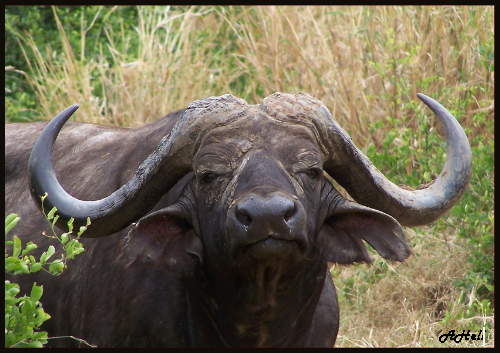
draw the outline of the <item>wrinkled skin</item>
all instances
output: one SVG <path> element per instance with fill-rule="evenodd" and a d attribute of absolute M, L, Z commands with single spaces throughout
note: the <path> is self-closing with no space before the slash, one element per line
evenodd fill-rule
<path fill-rule="evenodd" d="M 351 204 L 341 197 L 322 173 L 322 156 L 312 133 L 302 126 L 289 126 L 257 114 L 258 123 L 252 124 L 253 118 L 235 124 L 229 129 L 214 130 L 204 138 L 193 162 L 196 175 L 190 174 L 164 197 L 149 216 L 122 232 L 98 239 L 82 239 L 86 251 L 74 260 L 60 277 L 53 277 L 42 273 L 18 277 L 24 291 L 34 281 L 44 285 L 44 308 L 53 318 L 43 326 L 52 336 L 72 335 L 103 346 L 333 346 L 338 330 L 339 313 L 335 290 L 327 269 L 327 260 L 342 263 L 370 260 L 360 240 L 343 242 L 344 250 L 327 240 L 335 234 L 334 208 L 341 210 L 343 203 Z M 137 151 L 123 151 L 127 144 L 119 145 L 115 141 L 126 141 L 132 130 L 95 127 L 91 132 L 88 125 L 72 123 L 61 134 L 55 151 L 56 169 L 64 188 L 81 199 L 100 198 L 124 182 L 144 156 L 131 156 Z M 25 149 L 11 174 L 6 175 L 6 211 L 17 211 L 22 218 L 14 233 L 32 239 L 44 250 L 52 241 L 38 234 L 48 226 L 29 198 L 21 164 L 25 165 L 33 140 L 17 133 Z M 284 220 L 261 221 L 257 231 L 236 220 L 236 204 L 243 208 L 253 199 L 267 201 L 274 198 L 278 207 L 287 201 L 296 209 L 289 218 L 290 228 Z M 364 211 L 359 214 L 344 207 L 353 219 L 368 213 L 374 222 L 391 223 L 396 229 L 395 241 L 403 247 L 402 259 L 409 255 L 402 229 L 389 216 L 355 205 Z M 103 170 L 127 164 L 129 169 L 110 178 L 108 173 L 92 174 L 100 188 L 88 188 L 90 169 Z M 70 149 L 66 148 L 81 129 L 86 129 L 86 138 Z M 79 343 L 68 339 L 49 340 L 49 345 L 74 345 Z M 160 139 L 149 139 L 143 155 L 149 154 Z M 6 144 L 7 161 L 13 161 L 11 145 Z M 12 191 L 22 189 L 21 197 L 15 199 Z M 79 152 L 86 149 L 84 164 Z M 167 120 L 156 125 L 172 126 Z M 174 202 L 182 191 L 174 206 L 164 207 Z M 319 236 L 324 239 L 322 248 Z"/>
<path fill-rule="evenodd" d="M 202 265 L 195 271 L 196 279 L 189 282 L 189 302 L 192 307 L 194 327 L 204 327 L 195 331 L 192 344 L 206 346 L 333 346 L 338 329 L 338 307 L 335 290 L 327 271 L 327 261 L 345 263 L 371 261 L 361 240 L 367 230 L 391 244 L 383 246 L 385 252 L 395 252 L 394 259 L 402 260 L 410 254 L 403 231 L 397 222 L 389 216 L 349 202 L 341 197 L 322 174 L 322 154 L 311 131 L 300 125 L 290 125 L 274 120 L 262 113 L 249 113 L 247 119 L 231 124 L 230 128 L 213 129 L 204 138 L 192 164 L 195 175 L 176 204 L 145 221 L 141 221 L 129 235 L 130 248 L 137 248 L 135 239 L 153 234 L 161 222 L 162 217 L 180 214 L 194 229 L 186 232 L 192 238 L 188 251 L 194 262 Z M 162 258 L 176 264 L 178 259 L 169 255 Z M 150 253 L 146 256 L 153 258 L 162 255 Z"/>
<path fill-rule="evenodd" d="M 323 168 L 327 155 L 316 130 L 299 118 L 295 122 L 281 119 L 281 113 L 270 115 L 256 106 L 244 106 L 243 113 L 227 120 L 215 113 L 215 123 L 202 133 L 193 125 L 179 125 L 177 131 L 187 130 L 183 142 L 196 135 L 192 157 L 177 144 L 177 160 L 188 160 L 191 170 L 171 189 L 148 198 L 160 199 L 151 211 L 123 230 L 94 239 L 82 239 L 86 251 L 74 260 L 60 277 L 53 277 L 42 272 L 16 278 L 22 290 L 29 291 L 33 282 L 44 285 L 43 307 L 52 317 L 43 327 L 52 336 L 73 335 L 99 346 L 292 346 L 333 347 L 338 332 L 339 310 L 335 290 L 326 262 L 345 264 L 371 261 L 363 241 L 368 242 L 383 258 L 403 262 L 411 253 L 400 224 L 388 214 L 347 200 L 339 194 L 325 176 Z M 181 110 L 140 129 L 121 129 L 68 122 L 57 140 L 54 151 L 55 171 L 61 184 L 68 193 L 81 200 L 98 200 L 108 196 L 130 180 L 139 166 L 156 148 L 164 136 L 184 114 Z M 47 229 L 46 222 L 30 199 L 26 167 L 33 144 L 45 124 L 38 123 L 28 125 L 6 124 L 6 214 L 16 212 L 23 218 L 14 231 L 23 241 L 34 240 L 40 254 L 53 241 L 40 235 L 41 229 Z M 73 339 L 56 339 L 48 342 L 54 346 L 79 345 Z"/>
<path fill-rule="evenodd" d="M 201 180 L 197 180 L 197 194 L 205 196 L 198 200 L 199 214 L 210 215 L 200 219 L 201 229 L 218 229 L 217 233 L 224 234 L 223 239 L 210 237 L 213 244 L 206 243 L 206 248 L 215 250 L 213 256 L 207 253 L 207 266 L 214 269 L 214 273 L 222 273 L 225 268 L 237 268 L 234 278 L 228 278 L 228 288 L 233 282 L 238 297 L 243 298 L 242 303 L 234 303 L 230 300 L 220 300 L 228 295 L 220 290 L 213 294 L 221 303 L 232 303 L 233 307 L 224 310 L 239 330 L 233 334 L 235 340 L 250 334 L 254 341 L 247 341 L 253 346 L 293 346 L 297 345 L 332 346 L 338 329 L 338 314 L 331 309 L 337 306 L 333 286 L 327 285 L 323 290 L 330 306 L 330 317 L 316 311 L 320 327 L 307 331 L 305 323 L 310 322 L 325 279 L 326 261 L 350 263 L 354 260 L 369 261 L 369 257 L 361 258 L 364 246 L 353 250 L 348 241 L 332 249 L 330 239 L 339 239 L 337 226 L 349 233 L 362 232 L 363 218 L 359 208 L 345 216 L 352 222 L 359 222 L 359 227 L 345 226 L 346 219 L 336 221 L 335 212 L 343 209 L 346 202 L 323 176 L 321 152 L 310 130 L 302 126 L 290 126 L 270 119 L 265 115 L 256 113 L 250 126 L 235 126 L 230 130 L 216 131 L 206 137 L 200 150 L 196 156 L 195 169 Z M 399 257 L 406 258 L 410 253 L 399 225 L 388 216 L 368 211 L 371 222 L 392 223 L 396 232 L 386 231 L 376 235 L 385 237 L 401 247 Z M 260 210 L 257 204 L 264 201 L 283 209 L 276 219 L 266 219 L 257 225 Z M 224 172 L 208 183 L 202 179 L 205 169 Z M 238 220 L 238 206 L 242 212 L 253 207 L 252 221 L 247 225 L 248 219 Z M 355 252 L 356 259 L 342 259 L 341 250 Z M 219 141 L 220 150 L 214 156 L 211 141 Z M 281 294 L 280 286 L 291 287 L 294 291 Z M 242 273 L 247 277 L 251 272 L 250 281 L 240 277 Z M 217 219 L 214 210 L 217 215 L 226 214 L 226 218 Z M 225 327 L 223 331 L 232 332 L 231 327 Z M 302 303 L 298 306 L 290 306 L 290 303 Z M 215 223 L 202 224 L 214 219 Z M 371 232 L 378 233 L 375 225 Z M 317 239 L 321 229 L 322 239 Z M 329 226 L 323 226 L 327 218 Z M 239 311 L 240 305 L 247 310 Z M 216 259 L 213 265 L 209 259 Z M 303 324 L 295 327 L 295 323 Z"/>
<path fill-rule="evenodd" d="M 315 236 L 318 232 L 316 219 L 320 214 L 320 196 L 323 180 L 321 173 L 321 156 L 311 134 L 303 127 L 289 128 L 262 116 L 249 127 L 248 122 L 219 132 L 214 131 L 205 138 L 194 162 L 196 177 L 193 183 L 198 209 L 196 213 L 206 215 L 198 220 L 200 229 L 210 229 L 209 235 L 201 231 L 205 251 L 204 276 L 200 278 L 206 289 L 198 300 L 206 303 L 207 314 L 217 325 L 213 330 L 225 333 L 219 342 L 207 342 L 207 344 L 238 346 L 243 342 L 245 346 L 290 346 L 305 345 L 307 337 L 316 344 L 333 346 L 332 337 L 338 329 L 335 315 L 323 318 L 324 324 L 329 329 L 325 337 L 317 337 L 307 330 L 324 283 L 326 271 L 326 261 L 322 260 Z M 259 218 L 259 213 L 273 212 L 265 208 L 266 201 L 276 208 L 284 207 L 274 218 Z M 286 221 L 284 203 L 291 209 L 296 208 Z M 329 302 L 334 305 L 335 294 L 330 287 Z M 246 209 L 254 210 L 250 222 Z M 211 307 L 210 302 L 220 303 L 218 308 Z M 261 209 L 252 203 L 262 203 Z M 311 168 L 315 168 L 313 173 L 307 173 Z"/>

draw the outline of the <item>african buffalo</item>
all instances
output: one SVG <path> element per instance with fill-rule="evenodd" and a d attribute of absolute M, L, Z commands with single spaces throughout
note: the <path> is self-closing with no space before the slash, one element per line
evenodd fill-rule
<path fill-rule="evenodd" d="M 260 105 L 251 105 L 231 95 L 202 99 L 149 125 L 135 129 L 106 127 L 67 121 L 79 106 L 70 106 L 48 123 L 6 124 L 6 214 L 16 212 L 23 219 L 14 230 L 24 241 L 33 240 L 43 252 L 53 241 L 39 234 L 48 224 L 36 207 L 41 208 L 39 195 L 49 194 L 44 204 L 45 210 L 56 206 L 60 216 L 57 226 L 65 231 L 68 218 L 74 217 L 76 227 L 84 225 L 88 216 L 93 220 L 82 241 L 86 250 L 73 261 L 61 276 L 56 277 L 40 272 L 15 278 L 22 288 L 29 290 L 33 281 L 44 285 L 43 306 L 52 317 L 43 327 L 52 336 L 75 336 L 100 346 L 334 346 L 339 326 L 339 309 L 334 285 L 326 263 L 347 264 L 371 261 L 363 241 L 367 242 L 385 259 L 404 262 L 411 254 L 402 226 L 425 225 L 438 219 L 461 198 L 471 178 L 471 152 L 466 136 L 454 117 L 438 103 L 423 94 L 418 96 L 435 114 L 443 126 L 447 144 L 447 156 L 443 171 L 433 183 L 417 190 L 399 187 L 387 180 L 355 145 L 321 102 L 306 94 L 275 93 L 264 99 Z M 325 175 L 336 179 L 359 204 L 342 197 Z M 49 345 L 74 346 L 78 341 L 67 339 L 49 340 Z"/>

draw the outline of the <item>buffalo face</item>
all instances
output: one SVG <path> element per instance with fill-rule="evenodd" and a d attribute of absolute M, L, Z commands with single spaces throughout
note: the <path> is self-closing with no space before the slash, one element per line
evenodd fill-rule
<path fill-rule="evenodd" d="M 236 268 L 243 273 L 250 267 L 254 270 L 260 267 L 268 267 L 275 263 L 288 266 L 303 264 L 331 262 L 345 264 L 356 262 L 372 262 L 363 241 L 368 242 L 386 258 L 399 261 L 406 259 L 410 253 L 403 230 L 396 220 L 386 214 L 357 204 L 342 197 L 323 174 L 323 163 L 325 156 L 312 129 L 300 124 L 280 121 L 257 109 L 249 109 L 244 116 L 227 124 L 207 131 L 197 145 L 192 164 L 194 174 L 177 203 L 159 212 L 146 217 L 147 221 L 141 220 L 129 235 L 129 240 L 139 236 L 150 237 L 165 228 L 164 234 L 171 234 L 171 223 L 188 225 L 195 239 L 190 243 L 198 243 L 197 251 L 187 250 L 190 255 L 217 272 L 226 273 L 228 268 Z"/>
<path fill-rule="evenodd" d="M 302 126 L 291 126 L 274 120 L 262 113 L 256 112 L 248 115 L 247 119 L 208 132 L 195 156 L 193 166 L 196 176 L 194 181 L 198 208 L 200 227 L 207 248 L 213 249 L 228 262 L 248 262 L 274 259 L 293 254 L 293 258 L 310 257 L 315 241 L 313 235 L 318 233 L 317 223 L 322 175 L 322 156 L 314 137 L 308 129 Z M 207 230 L 212 234 L 204 235 Z"/>

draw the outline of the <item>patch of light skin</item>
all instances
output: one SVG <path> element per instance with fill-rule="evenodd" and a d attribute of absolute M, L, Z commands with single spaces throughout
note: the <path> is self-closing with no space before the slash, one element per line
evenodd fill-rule
<path fill-rule="evenodd" d="M 237 161 L 231 161 L 231 167 L 234 171 L 234 177 L 229 181 L 222 194 L 217 198 L 216 202 L 221 199 L 227 201 L 229 205 L 228 211 L 237 200 L 233 199 L 237 183 L 240 175 L 251 157 L 249 152 L 254 148 L 253 143 L 256 137 L 252 135 L 243 142 L 238 142 L 239 152 L 245 155 L 237 167 Z M 291 175 L 280 160 L 278 160 L 279 165 L 286 174 L 288 178 L 294 186 L 296 194 L 305 197 L 305 192 L 302 186 L 293 175 Z M 292 172 L 295 173 L 308 168 L 316 166 L 316 162 L 312 163 L 308 162 L 308 157 L 302 157 L 300 161 L 292 165 Z M 261 112 L 252 114 L 254 123 L 259 123 L 263 120 L 267 120 L 268 119 L 283 124 L 285 123 L 267 115 L 259 114 Z M 294 125 L 301 125 L 305 128 L 311 130 L 311 126 L 305 126 L 301 123 L 293 122 Z M 310 151 L 304 150 L 305 151 L 300 151 L 299 156 L 310 154 Z M 279 144 L 281 140 L 271 140 L 270 144 Z M 317 131 L 312 131 L 313 136 L 317 135 Z M 296 199 L 297 195 L 291 195 Z M 321 148 L 319 153 L 323 154 Z"/>
<path fill-rule="evenodd" d="M 247 152 L 235 172 L 235 174 L 231 181 L 228 184 L 221 196 L 221 199 L 228 200 L 229 207 L 227 211 L 228 213 L 231 208 L 239 199 L 233 199 L 235 190 L 238 182 L 239 177 L 251 157 Z M 277 160 L 280 167 L 285 173 L 290 181 L 293 185 L 295 189 L 295 194 L 290 196 L 294 199 L 298 201 L 298 195 L 305 198 L 305 192 L 300 183 L 291 175 L 287 172 L 285 167 L 282 162 L 283 161 Z M 300 169 L 294 165 L 292 168 L 293 171 Z M 301 164 L 302 166 L 302 162 L 298 163 L 295 165 Z"/>
<path fill-rule="evenodd" d="M 238 200 L 233 200 L 234 192 L 240 175 L 251 157 L 250 153 L 245 153 L 245 155 L 235 172 L 235 175 L 231 181 L 229 182 L 222 195 L 222 199 L 227 200 L 231 207 Z M 294 199 L 298 200 L 298 196 L 305 198 L 305 192 L 300 182 L 294 176 L 289 173 L 281 160 L 277 160 L 277 162 L 286 175 L 288 179 L 293 185 L 295 190 L 294 190 L 296 195 L 291 195 Z M 307 161 L 307 158 L 298 158 L 303 160 L 300 160 L 296 163 L 293 164 L 291 169 L 293 173 L 297 173 L 304 170 L 317 166 L 318 162 L 311 163 L 311 161 Z M 311 154 L 311 151 L 300 151 L 299 156 Z M 245 152 L 249 152 L 252 147 L 251 147 Z"/>
<path fill-rule="evenodd" d="M 247 152 L 250 151 L 252 147 L 250 147 L 245 155 L 242 160 L 240 164 L 237 168 L 235 172 L 235 174 L 231 181 L 229 182 L 221 196 L 223 200 L 227 200 L 228 204 L 230 205 L 228 209 L 228 213 L 231 206 L 238 200 L 233 200 L 234 193 L 236 188 L 239 177 L 250 158 L 250 154 Z"/>
<path fill-rule="evenodd" d="M 287 172 L 287 169 L 283 166 L 282 162 L 278 160 L 278 162 L 280 166 L 285 173 L 289 180 L 293 184 L 295 189 L 295 193 L 300 195 L 300 196 L 304 198 L 305 197 L 305 193 L 303 189 L 301 184 L 298 182 L 296 178 L 295 178 Z M 295 166 L 303 163 L 297 163 L 292 166 L 292 171 L 295 172 L 298 168 Z M 294 199 L 298 199 L 297 195 L 291 195 Z"/>

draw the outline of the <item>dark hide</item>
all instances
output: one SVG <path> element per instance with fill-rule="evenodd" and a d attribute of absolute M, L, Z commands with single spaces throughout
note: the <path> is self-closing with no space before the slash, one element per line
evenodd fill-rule
<path fill-rule="evenodd" d="M 339 321 L 339 309 L 334 285 L 328 271 L 327 262 L 346 264 L 371 261 L 363 241 L 367 242 L 384 257 L 401 262 L 411 254 L 402 228 L 391 216 L 344 199 L 323 175 L 321 154 L 315 138 L 307 128 L 296 125 L 290 126 L 258 116 L 205 135 L 193 163 L 194 173 L 190 173 L 168 192 L 149 214 L 123 231 L 102 238 L 81 239 L 86 251 L 72 260 L 62 275 L 55 277 L 42 272 L 15 277 L 24 292 L 29 292 L 33 282 L 45 285 L 42 300 L 45 311 L 53 317 L 42 326 L 52 336 L 76 336 L 98 346 L 147 346 L 151 347 L 218 346 L 293 346 L 332 347 L 337 336 Z M 72 195 L 83 200 L 93 200 L 105 197 L 124 184 L 179 118 L 182 112 L 176 112 L 146 127 L 133 130 L 74 123 L 66 124 L 57 141 L 54 152 L 55 169 L 62 186 Z M 6 215 L 15 211 L 22 219 L 11 233 L 20 236 L 24 243 L 31 240 L 38 245 L 38 255 L 54 242 L 40 233 L 50 227 L 31 200 L 27 184 L 26 167 L 32 145 L 45 124 L 6 124 Z M 80 342 L 67 338 L 49 340 L 49 346 L 78 346 Z"/>

